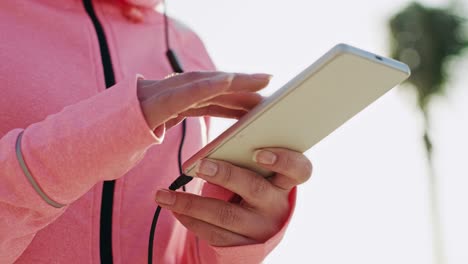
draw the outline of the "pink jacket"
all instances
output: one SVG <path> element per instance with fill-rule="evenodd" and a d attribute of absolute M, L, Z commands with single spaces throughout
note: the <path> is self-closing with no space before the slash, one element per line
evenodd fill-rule
<path fill-rule="evenodd" d="M 1 0 L 0 6 L 0 263 L 99 263 L 102 246 L 100 239 L 103 218 L 112 219 L 109 237 L 102 242 L 111 249 L 114 263 L 146 263 L 149 231 L 155 207 L 154 196 L 156 189 L 165 188 L 178 176 L 177 151 L 181 135 L 181 126 L 168 130 L 164 136 L 158 139 L 148 127 L 142 114 L 136 94 L 136 75 L 141 74 L 147 79 L 160 79 L 172 72 L 165 56 L 162 15 L 153 10 L 154 0 L 128 0 L 127 4 L 114 0 L 93 0 L 93 8 L 105 34 L 116 85 L 105 90 L 108 74 L 103 68 L 102 51 L 95 26 L 85 8 L 82 0 Z M 167 212 L 163 210 L 156 231 L 154 253 L 156 263 L 259 263 L 279 242 L 288 223 L 273 237 L 264 243 L 237 247 L 212 247 L 203 241 L 199 241 Z M 186 71 L 215 69 L 204 47 L 195 34 L 175 21 L 170 21 L 171 45 L 177 52 Z M 190 158 L 206 141 L 206 124 L 204 118 L 190 118 L 188 122 L 188 131 L 182 159 Z M 188 185 L 188 191 L 226 199 L 232 194 L 218 187 L 195 180 Z M 101 216 L 103 181 L 116 180 L 111 203 L 111 213 Z M 143 20 L 137 23 L 129 17 L 135 10 L 143 13 Z M 21 154 L 32 178 L 26 176 L 18 158 Z M 295 192 L 291 192 L 291 208 L 294 204 Z M 38 183 L 38 188 L 33 188 L 31 182 Z M 44 195 L 52 200 L 46 203 Z M 22 132 L 21 143 L 17 139 Z"/>

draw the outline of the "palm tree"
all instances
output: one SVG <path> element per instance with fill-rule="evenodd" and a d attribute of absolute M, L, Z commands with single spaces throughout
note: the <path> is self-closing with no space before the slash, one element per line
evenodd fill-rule
<path fill-rule="evenodd" d="M 433 246 L 435 263 L 440 264 L 444 263 L 443 245 L 438 202 L 437 187 L 437 179 L 433 169 L 432 148 L 433 144 L 430 135 L 430 118 L 428 109 L 432 98 L 436 95 L 444 94 L 448 88 L 447 83 L 449 77 L 448 62 L 455 57 L 459 56 L 468 43 L 463 34 L 464 19 L 456 15 L 453 7 L 445 8 L 430 8 L 415 2 L 410 4 L 392 18 L 389 23 L 392 37 L 391 50 L 393 57 L 408 64 L 412 70 L 412 74 L 408 81 L 410 89 L 414 89 L 417 95 L 417 104 L 424 118 L 424 127 L 423 140 L 426 150 L 429 169 L 429 180 L 431 212 L 433 232 Z"/>

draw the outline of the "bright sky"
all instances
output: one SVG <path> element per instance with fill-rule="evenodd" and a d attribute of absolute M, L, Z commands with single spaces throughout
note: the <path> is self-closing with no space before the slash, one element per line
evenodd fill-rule
<path fill-rule="evenodd" d="M 422 141 L 421 119 L 410 93 L 402 88 L 396 88 L 305 154 L 314 162 L 314 177 L 300 188 L 296 211 L 285 238 L 280 245 L 267 259 L 265 263 L 370 263 L 432 263 L 431 231 L 429 214 L 427 170 Z M 299 0 L 277 1 L 267 0 L 209 1 L 169 0 L 169 12 L 197 31 L 204 41 L 218 68 L 227 71 L 252 72 L 267 72 L 276 76 L 265 94 L 270 94 L 337 43 L 344 42 L 383 55 L 388 53 L 388 34 L 386 22 L 390 16 L 409 2 L 403 0 L 311 1 Z M 454 74 L 449 95 L 436 101 L 433 108 L 433 132 L 436 168 L 440 181 L 440 199 L 442 208 L 446 263 L 468 263 L 468 209 L 468 170 L 466 166 L 468 154 L 468 93 L 463 85 L 468 81 L 464 73 L 468 66 L 468 58 L 453 65 Z M 223 131 L 230 123 L 216 120 L 213 137 Z M 441 0 L 424 1 L 435 6 L 446 2 Z"/>

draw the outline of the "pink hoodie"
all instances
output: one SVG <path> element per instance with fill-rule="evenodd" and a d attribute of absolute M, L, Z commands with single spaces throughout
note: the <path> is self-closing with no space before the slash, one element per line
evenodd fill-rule
<path fill-rule="evenodd" d="M 160 79 L 172 72 L 165 57 L 162 16 L 151 8 L 159 1 L 126 0 L 127 4 L 113 0 L 93 1 L 94 10 L 105 34 L 116 84 L 107 90 L 99 42 L 95 28 L 81 0 L 39 0 L 33 1 L 1 0 L 0 8 L 0 158 L 0 263 L 100 263 L 101 206 L 103 181 L 116 180 L 112 206 L 112 240 L 103 242 L 111 247 L 114 263 L 146 263 L 149 231 L 155 207 L 154 196 L 156 189 L 165 188 L 178 176 L 177 153 L 181 135 L 181 126 L 168 130 L 163 138 L 157 138 L 148 127 L 142 114 L 136 94 L 136 75 L 141 74 L 148 79 Z M 154 254 L 156 263 L 259 263 L 280 241 L 287 225 L 265 243 L 235 247 L 213 247 L 197 239 L 173 218 L 171 213 L 163 210 L 156 229 Z M 171 46 L 177 51 L 186 71 L 213 70 L 213 65 L 200 39 L 187 28 L 171 20 Z M 188 122 L 187 136 L 183 152 L 184 161 L 206 143 L 206 124 L 204 118 L 190 118 Z M 188 191 L 218 198 L 228 198 L 231 194 L 218 187 L 195 180 L 188 185 Z M 138 23 L 123 15 L 122 10 L 128 14 L 129 7 L 143 14 L 143 20 Z M 21 153 L 32 178 L 27 177 L 18 159 Z M 38 193 L 31 183 L 36 182 L 44 194 Z M 291 194 L 291 209 L 294 205 L 295 190 Z M 49 203 L 44 200 L 44 196 L 52 199 Z M 22 141 L 17 141 L 22 132 Z"/>

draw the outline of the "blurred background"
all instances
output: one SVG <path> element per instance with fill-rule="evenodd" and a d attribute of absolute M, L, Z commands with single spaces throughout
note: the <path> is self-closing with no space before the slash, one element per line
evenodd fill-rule
<path fill-rule="evenodd" d="M 269 95 L 338 43 L 347 43 L 378 54 L 395 57 L 405 61 L 413 67 L 413 76 L 410 81 L 391 91 L 306 153 L 314 165 L 314 173 L 311 180 L 299 188 L 297 207 L 286 236 L 280 245 L 264 263 L 451 263 L 468 263 L 468 138 L 468 90 L 465 86 L 468 81 L 468 55 L 464 51 L 467 30 L 461 20 L 468 2 L 444 0 L 427 0 L 416 3 L 403 0 L 310 1 L 300 0 L 277 1 L 257 0 L 219 1 L 203 0 L 170 0 L 168 4 L 169 13 L 196 31 L 201 36 L 218 69 L 226 71 L 251 72 L 266 72 L 274 75 L 271 85 L 262 94 Z M 232 121 L 216 119 L 211 134 L 212 139 L 230 126 Z"/>

